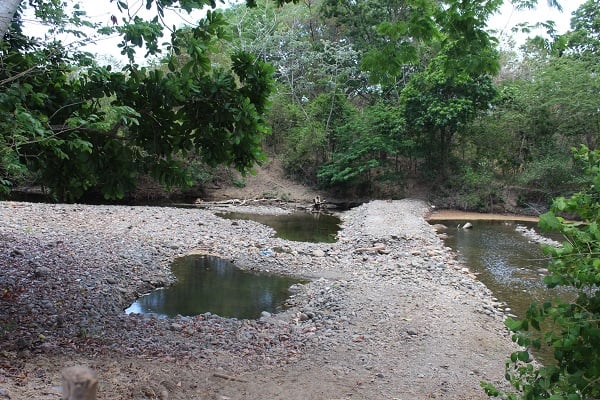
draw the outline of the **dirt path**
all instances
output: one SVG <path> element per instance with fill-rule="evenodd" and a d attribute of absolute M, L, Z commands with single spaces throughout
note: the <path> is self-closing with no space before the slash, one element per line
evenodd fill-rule
<path fill-rule="evenodd" d="M 375 201 L 341 214 L 344 226 L 335 244 L 289 242 L 275 237 L 270 229 L 251 221 L 229 221 L 216 217 L 211 210 L 146 207 L 125 207 L 0 203 L 0 305 L 0 397 L 15 399 L 58 399 L 62 368 L 76 364 L 88 365 L 98 372 L 100 382 L 99 399 L 432 399 L 485 399 L 479 381 L 503 382 L 504 360 L 514 348 L 502 324 L 503 314 L 487 289 L 459 263 L 424 218 L 430 210 L 421 200 Z M 285 312 L 253 321 L 240 321 L 205 315 L 167 320 L 149 316 L 124 316 L 122 312 L 136 296 L 171 281 L 167 261 L 196 249 L 229 258 L 242 268 L 288 274 L 310 279 L 310 283 L 297 287 Z M 384 244 L 384 251 L 356 249 L 377 247 L 378 242 Z M 252 211 L 284 212 L 266 207 Z M 264 256 L 263 249 L 273 249 L 274 256 Z"/>
<path fill-rule="evenodd" d="M 261 167 L 255 167 L 255 174 L 248 174 L 244 177 L 234 171 L 229 171 L 237 185 L 224 181 L 212 188 L 205 189 L 205 195 L 204 200 L 213 201 L 217 201 L 235 199 L 245 200 L 246 199 L 259 199 L 263 198 L 280 200 L 292 202 L 296 201 L 305 202 L 310 202 L 315 196 L 319 195 L 325 199 L 325 195 L 317 190 L 312 189 L 286 178 L 285 174 L 281 161 L 277 159 L 270 159 L 266 164 Z"/>

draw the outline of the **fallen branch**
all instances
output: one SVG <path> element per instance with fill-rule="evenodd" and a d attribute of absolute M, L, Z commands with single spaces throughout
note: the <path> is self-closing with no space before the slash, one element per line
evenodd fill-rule
<path fill-rule="evenodd" d="M 196 199 L 195 204 L 207 205 L 220 206 L 238 205 L 242 206 L 249 202 L 255 202 L 253 203 L 264 202 L 271 202 L 276 201 L 280 202 L 281 200 L 276 199 L 272 198 L 256 198 L 252 199 L 231 199 L 219 201 L 204 201 L 201 199 Z"/>

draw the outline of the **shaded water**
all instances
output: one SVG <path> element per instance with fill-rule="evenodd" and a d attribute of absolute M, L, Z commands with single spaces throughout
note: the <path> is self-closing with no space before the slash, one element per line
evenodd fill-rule
<path fill-rule="evenodd" d="M 229 261 L 217 257 L 196 255 L 177 258 L 172 264 L 172 270 L 178 280 L 173 286 L 157 290 L 140 298 L 127 309 L 125 313 L 152 313 L 164 317 L 173 317 L 178 315 L 193 316 L 208 312 L 229 318 L 254 319 L 259 317 L 262 311 L 274 313 L 281 310 L 285 301 L 289 296 L 289 287 L 294 284 L 304 282 L 299 279 L 244 271 L 237 268 Z"/>
<path fill-rule="evenodd" d="M 340 227 L 341 220 L 337 217 L 331 215 L 318 213 L 299 212 L 288 214 L 273 215 L 257 214 L 233 212 L 234 213 L 219 213 L 218 216 L 226 219 L 235 220 L 251 220 L 268 226 L 274 229 L 277 237 L 292 241 L 311 242 L 315 243 L 319 242 L 334 243 Z"/>

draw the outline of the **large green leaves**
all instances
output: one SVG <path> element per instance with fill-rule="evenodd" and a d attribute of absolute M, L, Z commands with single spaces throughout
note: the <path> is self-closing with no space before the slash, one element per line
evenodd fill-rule
<path fill-rule="evenodd" d="M 237 88 L 235 76 L 225 71 L 216 71 L 212 74 L 199 77 L 193 81 L 189 98 L 179 112 L 179 116 L 185 121 L 182 127 L 191 133 L 198 150 L 209 165 L 215 165 L 221 163 L 233 165 L 242 171 L 247 171 L 256 163 L 265 160 L 260 147 L 260 142 L 268 131 L 262 119 L 262 113 L 268 105 L 267 100 L 272 83 L 272 68 L 266 64 L 255 60 L 253 56 L 246 53 L 239 53 L 233 56 L 233 68 L 243 86 Z"/>

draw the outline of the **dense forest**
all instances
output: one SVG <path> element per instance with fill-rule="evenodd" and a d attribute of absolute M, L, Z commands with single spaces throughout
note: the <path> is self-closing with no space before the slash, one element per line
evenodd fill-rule
<path fill-rule="evenodd" d="M 127 1 L 116 1 L 122 13 L 111 22 L 87 20 L 83 9 L 70 13 L 60 1 L 22 2 L 0 45 L 0 188 L 5 195 L 20 185 L 40 186 L 58 200 L 74 201 L 92 193 L 108 199 L 125 198 L 135 190 L 142 178 L 150 177 L 167 188 L 200 186 L 210 181 L 217 165 L 226 165 L 246 173 L 269 157 L 279 159 L 292 179 L 346 196 L 399 198 L 416 185 L 429 187 L 432 201 L 448 207 L 490 211 L 516 207 L 537 211 L 558 195 L 567 195 L 589 184 L 572 154 L 580 145 L 596 150 L 600 134 L 600 81 L 599 75 L 600 5 L 597 0 L 588 0 L 572 15 L 570 32 L 558 35 L 552 22 L 539 23 L 547 35 L 532 37 L 519 49 L 501 42 L 486 24 L 504 2 L 413 0 L 374 1 L 308 0 L 288 4 L 265 0 L 210 11 L 196 26 L 169 29 L 165 40 L 162 18 L 165 9 L 179 3 L 182 12 L 212 4 L 208 1 L 147 1 L 156 15 L 145 21 L 133 13 Z M 29 37 L 23 30 L 26 12 L 32 12 L 59 32 L 66 32 L 84 41 L 98 40 L 84 29 L 95 29 L 98 35 L 121 35 L 120 52 L 131 59 L 123 69 L 102 65 L 94 56 L 56 40 Z M 155 60 L 150 66 L 137 66 L 134 56 L 141 51 Z M 534 1 L 513 1 L 514 7 L 534 7 Z M 535 27 L 522 25 L 517 28 L 525 32 Z"/>

